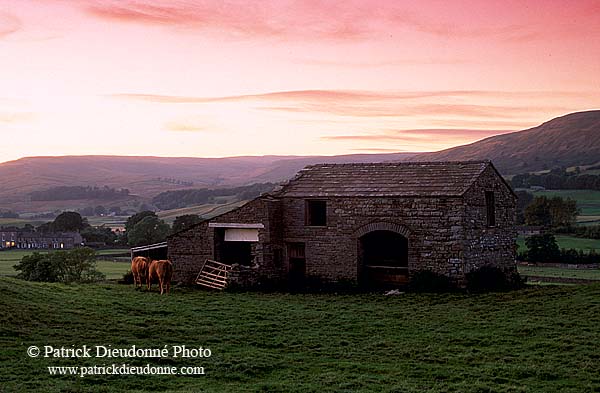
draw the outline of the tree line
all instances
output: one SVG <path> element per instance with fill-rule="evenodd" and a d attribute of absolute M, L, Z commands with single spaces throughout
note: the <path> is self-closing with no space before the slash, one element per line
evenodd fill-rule
<path fill-rule="evenodd" d="M 107 186 L 102 187 L 92 186 L 59 186 L 39 191 L 34 191 L 29 194 L 32 201 L 46 201 L 69 200 L 96 199 L 111 200 L 126 197 L 130 195 L 130 191 L 124 188 L 120 189 L 111 188 Z"/>
<path fill-rule="evenodd" d="M 553 263 L 578 264 L 583 264 L 600 263 L 600 256 L 594 249 L 587 253 L 582 250 L 570 249 L 560 249 L 553 234 L 549 233 L 531 236 L 524 239 L 528 250 L 518 253 L 518 259 L 524 261 L 530 262 Z"/>
<path fill-rule="evenodd" d="M 167 210 L 187 207 L 193 205 L 203 204 L 213 202 L 215 197 L 230 196 L 234 196 L 239 200 L 246 200 L 255 198 L 263 193 L 268 192 L 274 189 L 277 184 L 271 183 L 258 183 L 250 185 L 232 188 L 214 189 L 203 188 L 199 189 L 178 190 L 162 192 L 152 199 L 152 203 L 161 210 Z"/>
<path fill-rule="evenodd" d="M 577 189 L 600 190 L 600 175 L 584 174 L 577 168 L 572 172 L 568 172 L 563 168 L 552 169 L 549 173 L 541 174 L 530 174 L 528 173 L 515 175 L 511 180 L 511 184 L 513 188 L 530 188 L 533 186 L 543 187 L 547 189 Z"/>

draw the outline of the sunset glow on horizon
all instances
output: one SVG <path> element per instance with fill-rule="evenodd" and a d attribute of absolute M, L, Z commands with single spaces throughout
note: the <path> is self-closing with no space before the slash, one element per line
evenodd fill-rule
<path fill-rule="evenodd" d="M 456 1 L 259 1 L 41 0 L 0 0 L 0 162 L 27 156 L 52 155 L 111 155 L 213 157 L 248 155 L 327 155 L 360 153 L 434 151 L 533 126 L 571 112 L 600 108 L 600 1 Z"/>

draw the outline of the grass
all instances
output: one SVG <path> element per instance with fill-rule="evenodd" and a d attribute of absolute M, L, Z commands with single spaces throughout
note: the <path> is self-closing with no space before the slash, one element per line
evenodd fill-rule
<path fill-rule="evenodd" d="M 559 248 L 583 250 L 587 252 L 594 250 L 600 254 L 600 239 L 596 239 L 580 238 L 572 236 L 564 235 L 555 235 L 555 238 L 559 247 Z M 522 235 L 517 238 L 517 244 L 519 248 L 519 251 L 523 251 L 527 249 L 525 243 L 525 239 Z"/>
<path fill-rule="evenodd" d="M 11 227 L 11 226 L 22 227 L 26 224 L 30 224 L 34 226 L 38 226 L 47 221 L 43 220 L 35 219 L 35 220 L 23 218 L 0 218 L 0 226 Z"/>
<path fill-rule="evenodd" d="M 198 392 L 567 392 L 596 391 L 600 389 L 597 343 L 600 339 L 600 285 L 576 286 L 538 286 L 510 293 L 475 295 L 460 294 L 383 296 L 379 294 L 349 295 L 304 295 L 245 293 L 218 293 L 176 288 L 170 296 L 134 291 L 131 287 L 114 284 L 92 285 L 71 285 L 32 283 L 0 277 L 3 300 L 0 304 L 0 366 L 2 370 L 2 390 L 14 392 L 121 392 L 125 391 Z M 84 346 L 110 345 L 114 348 L 158 348 L 185 345 L 189 348 L 210 348 L 213 356 L 208 359 L 186 358 L 136 359 L 84 358 L 80 359 L 30 358 L 25 353 L 29 346 Z M 199 377 L 181 376 L 49 376 L 46 366 L 78 366 L 109 365 L 113 363 L 135 365 L 202 366 L 207 374 Z"/>
<path fill-rule="evenodd" d="M 13 268 L 24 256 L 32 254 L 35 250 L 9 250 L 9 251 L 0 251 L 0 276 L 14 276 L 18 273 Z M 115 261 L 106 261 L 102 260 L 97 262 L 97 270 L 105 274 L 107 278 L 112 280 L 119 279 L 129 270 L 131 264 L 114 260 Z M 129 249 L 109 249 L 105 250 L 100 250 L 95 253 L 98 255 L 107 255 L 123 253 L 129 255 Z M 38 252 L 44 253 L 49 251 L 37 250 Z"/>
<path fill-rule="evenodd" d="M 527 266 L 518 266 L 518 270 L 521 275 L 528 276 L 550 277 L 561 278 L 571 278 L 591 280 L 600 280 L 600 269 L 566 269 L 551 267 Z"/>

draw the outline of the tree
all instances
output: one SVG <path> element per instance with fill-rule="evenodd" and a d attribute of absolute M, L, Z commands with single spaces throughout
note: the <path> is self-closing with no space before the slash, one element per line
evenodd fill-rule
<path fill-rule="evenodd" d="M 128 232 L 132 231 L 136 224 L 146 217 L 151 216 L 157 217 L 155 213 L 152 211 L 145 210 L 135 214 L 127 219 L 125 226 L 126 232 Z"/>
<path fill-rule="evenodd" d="M 552 227 L 565 226 L 569 227 L 575 224 L 577 215 L 581 212 L 578 208 L 576 201 L 569 198 L 565 200 L 559 197 L 554 197 L 549 200 L 549 210 L 552 217 Z"/>
<path fill-rule="evenodd" d="M 534 235 L 526 238 L 525 242 L 528 248 L 527 255 L 527 260 L 534 262 L 556 262 L 560 256 L 560 251 L 555 238 L 552 234 L 543 234 L 541 235 Z"/>
<path fill-rule="evenodd" d="M 161 242 L 165 241 L 170 231 L 169 225 L 155 215 L 150 215 L 137 222 L 131 231 L 127 231 L 128 240 L 128 244 L 133 247 Z"/>
<path fill-rule="evenodd" d="M 95 216 L 101 216 L 106 214 L 106 208 L 104 206 L 100 205 L 94 209 Z"/>
<path fill-rule="evenodd" d="M 79 231 L 88 226 L 87 220 L 82 218 L 80 214 L 76 212 L 64 212 L 57 216 L 51 225 L 51 230 L 59 232 L 74 232 Z"/>
<path fill-rule="evenodd" d="M 542 226 L 547 227 L 551 225 L 552 221 L 552 217 L 550 213 L 548 199 L 544 196 L 537 197 L 526 207 L 524 215 L 526 224 L 531 225 Z"/>
<path fill-rule="evenodd" d="M 524 214 L 525 218 L 525 222 L 529 225 L 538 225 L 548 227 L 572 226 L 576 221 L 576 218 L 579 213 L 577 206 L 576 201 L 569 198 L 565 199 L 558 197 L 548 198 L 544 196 L 536 197 L 527 207 Z"/>
<path fill-rule="evenodd" d="M 199 215 L 195 214 L 189 214 L 187 215 L 177 216 L 174 221 L 172 228 L 172 233 L 178 232 L 188 228 L 202 221 L 202 219 Z"/>
<path fill-rule="evenodd" d="M 81 231 L 81 234 L 85 241 L 89 243 L 90 242 L 110 244 L 114 244 L 117 239 L 117 235 L 113 232 L 107 227 L 88 227 Z"/>

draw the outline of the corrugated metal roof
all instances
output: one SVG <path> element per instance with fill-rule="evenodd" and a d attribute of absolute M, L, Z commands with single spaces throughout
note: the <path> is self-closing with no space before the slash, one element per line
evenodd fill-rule
<path fill-rule="evenodd" d="M 364 197 L 403 196 L 462 196 L 471 185 L 490 163 L 489 161 L 465 161 L 463 162 L 410 162 L 388 163 L 326 164 L 310 165 L 299 172 L 297 176 L 284 184 L 271 194 L 275 196 L 298 197 L 326 197 L 341 196 Z"/>

